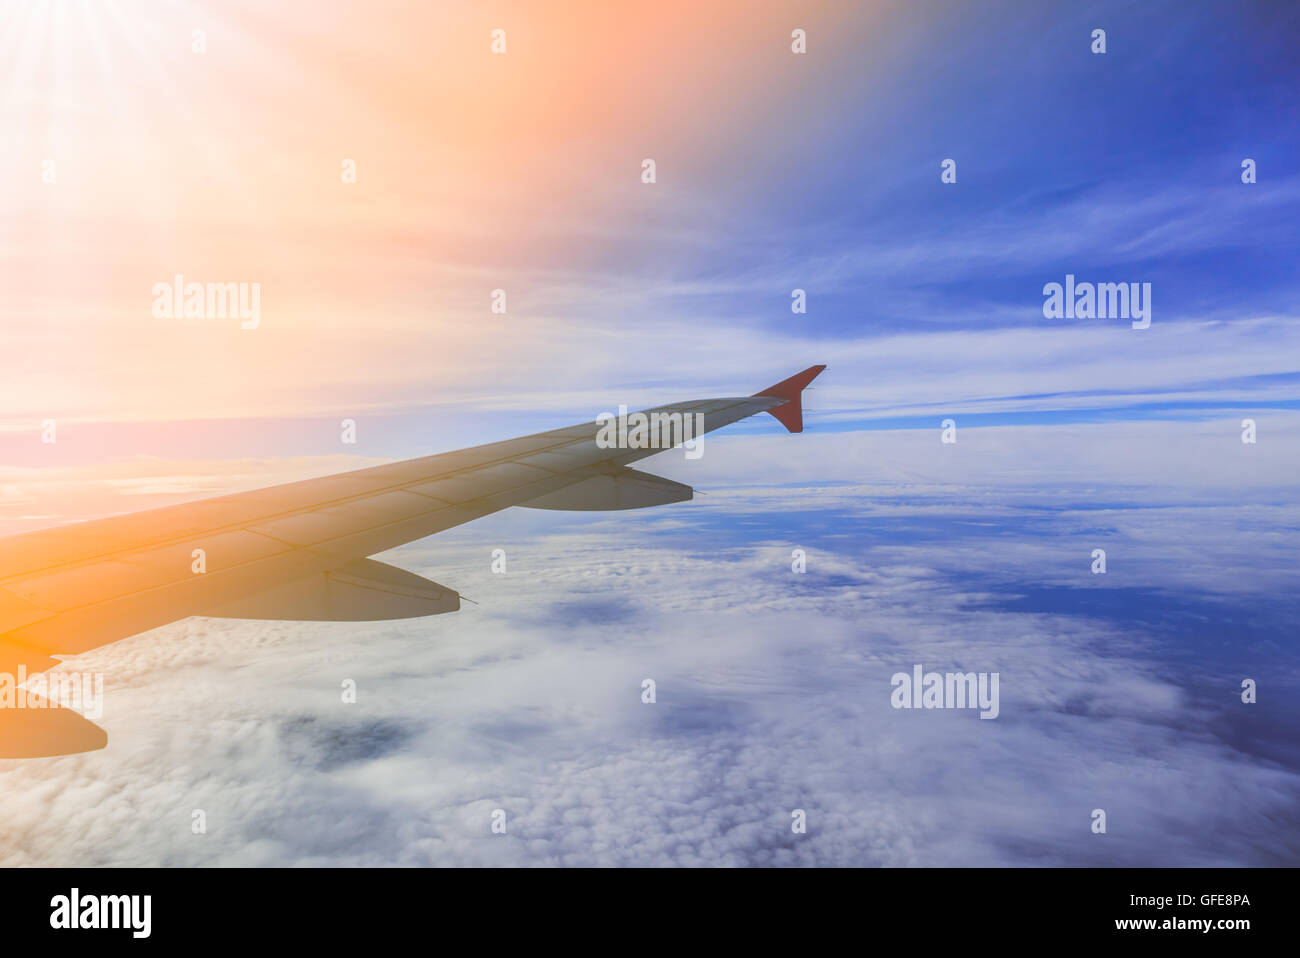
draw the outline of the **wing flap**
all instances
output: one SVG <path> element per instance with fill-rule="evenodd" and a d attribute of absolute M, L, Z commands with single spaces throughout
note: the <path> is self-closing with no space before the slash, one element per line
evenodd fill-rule
<path fill-rule="evenodd" d="M 105 748 L 108 733 L 73 710 L 56 705 L 41 697 L 18 688 L 0 707 L 0 759 L 36 758 L 72 754 Z M 22 707 L 17 706 L 18 698 L 22 698 Z"/>
<path fill-rule="evenodd" d="M 570 511 L 610 511 L 643 508 L 690 500 L 694 497 L 692 487 L 630 468 L 623 467 L 617 471 L 598 474 L 541 497 L 522 503 L 527 508 Z"/>
<path fill-rule="evenodd" d="M 114 558 L 26 577 L 7 586 L 13 592 L 35 604 L 61 612 L 102 601 L 131 592 L 160 587 L 286 552 L 289 546 L 253 532 L 237 531 L 197 538 L 181 543 L 149 550 L 117 554 Z M 195 551 L 201 551 L 204 573 L 195 572 Z"/>
<path fill-rule="evenodd" d="M 459 611 L 460 598 L 458 593 L 409 571 L 370 559 L 361 559 L 332 570 L 305 577 L 205 610 L 202 614 L 213 617 L 274 620 L 315 621 L 372 621 L 418 617 Z"/>

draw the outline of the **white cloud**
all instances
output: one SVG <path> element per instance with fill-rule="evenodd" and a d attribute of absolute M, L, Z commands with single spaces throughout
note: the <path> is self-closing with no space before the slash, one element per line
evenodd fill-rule
<path fill-rule="evenodd" d="M 871 500 L 835 489 L 822 501 L 801 490 L 765 493 L 747 505 L 723 494 L 678 508 L 624 516 L 507 512 L 382 557 L 454 586 L 481 603 L 450 617 L 377 624 L 258 623 L 188 620 L 80 657 L 75 666 L 108 672 L 110 749 L 82 757 L 0 765 L 8 815 L 1 829 L 6 864 L 1200 864 L 1281 862 L 1287 847 L 1266 838 L 1300 793 L 1295 772 L 1245 756 L 1217 736 L 1221 710 L 1157 658 L 1158 639 L 1142 623 L 1005 606 L 996 583 L 1070 584 L 1057 536 L 1082 519 L 1066 509 L 1040 529 L 998 527 L 1034 510 L 976 488 L 946 506 L 943 491 L 880 486 Z M 1175 561 L 1147 566 L 1143 581 L 1178 591 L 1191 514 L 1205 551 L 1224 549 L 1239 539 L 1245 514 L 1208 506 L 1153 523 L 1145 510 L 1114 510 L 1104 521 Z M 983 722 L 970 712 L 897 712 L 889 706 L 889 675 L 918 663 L 937 669 L 1000 672 L 1001 717 Z M 945 537 L 860 535 L 888 515 L 921 522 L 936 511 L 950 522 L 982 512 L 986 528 Z M 788 538 L 810 537 L 807 575 L 790 573 Z M 1091 835 L 1089 812 L 1106 807 L 1111 834 Z M 509 573 L 492 575 L 488 553 L 507 548 Z M 790 833 L 792 809 L 808 811 L 809 834 Z M 658 682 L 658 703 L 640 703 L 641 679 Z M 208 813 L 208 834 L 190 834 L 192 809 Z M 491 835 L 490 813 L 507 811 L 508 835 Z M 822 511 L 832 530 L 801 524 L 805 510 Z M 358 704 L 340 702 L 342 679 L 357 681 Z"/>

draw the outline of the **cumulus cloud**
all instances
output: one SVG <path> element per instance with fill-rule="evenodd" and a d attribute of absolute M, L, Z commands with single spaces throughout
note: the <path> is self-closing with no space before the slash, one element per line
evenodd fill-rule
<path fill-rule="evenodd" d="M 107 673 L 109 749 L 83 756 L 3 765 L 5 864 L 800 865 L 1277 864 L 1296 860 L 1297 758 L 1273 741 L 1287 729 L 1276 704 L 1242 717 L 1236 685 L 1246 662 L 1267 662 L 1266 684 L 1295 683 L 1294 650 L 1252 661 L 1289 613 L 1265 607 L 1278 576 L 1271 563 L 1295 558 L 1294 537 L 1254 556 L 1255 584 L 1215 572 L 1207 556 L 1236 554 L 1253 526 L 1297 521 L 1293 510 L 1260 514 L 1219 502 L 1164 509 L 1130 501 L 1090 516 L 1069 489 L 1045 510 L 1046 485 L 1029 497 L 991 481 L 927 487 L 878 480 L 872 487 L 727 489 L 678 507 L 621 515 L 581 515 L 512 510 L 380 557 L 457 588 L 478 602 L 455 615 L 375 624 L 261 623 L 192 619 L 84 655 L 67 666 Z M 988 722 L 972 711 L 892 709 L 890 676 L 918 664 L 928 670 L 1000 673 L 1000 716 Z M 1103 535 L 1112 545 L 1112 572 L 1090 575 L 1087 547 Z M 1240 650 L 1211 649 L 1205 637 L 1250 617 L 1260 620 L 1236 635 Z M 1107 810 L 1108 835 L 1091 834 L 1091 811 Z M 491 549 L 507 550 L 507 574 L 489 571 Z M 792 548 L 808 551 L 808 572 L 790 572 Z M 807 812 L 807 835 L 790 831 L 793 810 Z M 191 833 L 193 810 L 206 813 L 207 834 Z M 493 810 L 506 812 L 506 834 L 491 833 Z M 357 703 L 343 704 L 342 681 L 356 681 Z M 645 678 L 656 681 L 657 702 L 641 702 Z M 754 478 L 740 456 L 736 480 Z M 1179 657 L 1178 642 L 1201 651 Z"/>

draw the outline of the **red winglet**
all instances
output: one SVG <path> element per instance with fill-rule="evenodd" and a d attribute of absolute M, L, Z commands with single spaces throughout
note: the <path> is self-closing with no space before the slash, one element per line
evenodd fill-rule
<path fill-rule="evenodd" d="M 767 410 L 792 433 L 799 433 L 803 429 L 801 391 L 827 367 L 823 364 L 810 367 L 799 373 L 759 392 L 755 396 L 782 398 L 785 403 Z"/>

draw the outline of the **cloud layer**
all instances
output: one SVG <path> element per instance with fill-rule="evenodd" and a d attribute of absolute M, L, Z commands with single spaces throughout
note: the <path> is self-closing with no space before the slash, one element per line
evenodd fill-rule
<path fill-rule="evenodd" d="M 1136 484 L 1055 490 L 1044 480 L 1023 488 L 981 475 L 956 484 L 873 483 L 814 486 L 755 484 L 804 437 L 709 452 L 699 464 L 732 464 L 731 485 L 683 506 L 620 516 L 506 512 L 382 557 L 459 589 L 480 603 L 452 616 L 379 624 L 256 623 L 191 619 L 80 657 L 75 667 L 107 672 L 108 751 L 0 767 L 6 799 L 5 864 L 777 865 L 1294 864 L 1300 763 L 1281 703 L 1300 675 L 1283 630 L 1294 603 L 1276 604 L 1296 566 L 1295 506 L 1163 500 L 1152 486 L 1134 502 Z M 921 663 L 928 670 L 1000 672 L 1001 715 L 990 722 L 969 711 L 899 711 L 890 707 L 890 675 Z M 1026 469 L 1041 430 L 1007 430 Z M 1239 704 L 1241 676 L 1261 682 L 1261 704 Z M 1091 548 L 1109 550 L 1108 575 L 1089 573 Z M 491 549 L 507 550 L 506 574 L 489 571 Z M 1108 834 L 1091 834 L 1091 812 L 1106 809 Z M 807 550 L 808 572 L 791 573 L 792 549 Z M 807 812 L 808 834 L 791 833 L 793 810 Z M 643 679 L 656 681 L 657 702 L 642 704 Z M 342 703 L 342 681 L 356 681 L 357 703 Z M 506 812 L 506 834 L 491 833 L 493 810 Z M 207 834 L 191 833 L 194 810 L 205 812 Z"/>

